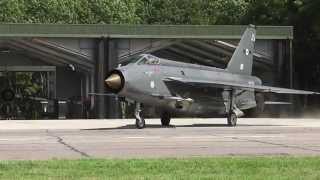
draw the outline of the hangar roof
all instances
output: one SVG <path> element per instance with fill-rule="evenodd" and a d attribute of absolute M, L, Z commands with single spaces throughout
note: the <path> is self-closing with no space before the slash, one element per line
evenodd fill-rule
<path fill-rule="evenodd" d="M 245 25 L 118 25 L 96 24 L 22 24 L 0 24 L 0 37 L 64 37 L 87 38 L 98 38 L 102 37 L 119 38 L 168 38 L 191 39 L 239 39 L 242 33 L 247 26 Z M 257 26 L 257 39 L 293 39 L 293 26 Z"/>

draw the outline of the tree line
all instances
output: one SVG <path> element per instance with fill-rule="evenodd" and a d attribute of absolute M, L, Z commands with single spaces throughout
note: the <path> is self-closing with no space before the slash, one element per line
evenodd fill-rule
<path fill-rule="evenodd" d="M 312 38 L 319 38 L 320 30 L 320 1 L 316 0 L 267 0 L 263 1 L 259 0 L 0 0 L 0 22 L 5 23 L 46 23 L 81 24 L 186 24 L 203 25 L 226 24 L 246 24 L 269 25 L 294 25 L 297 29 L 297 33 L 307 39 Z M 312 35 L 303 34 L 307 29 Z"/>
<path fill-rule="evenodd" d="M 248 8 L 249 3 L 245 0 L 217 0 L 213 1 L 209 0 L 2 0 L 0 3 L 0 22 L 25 23 L 59 23 L 82 24 L 96 24 L 100 23 L 105 24 L 222 24 L 239 24 L 240 18 L 244 15 Z"/>

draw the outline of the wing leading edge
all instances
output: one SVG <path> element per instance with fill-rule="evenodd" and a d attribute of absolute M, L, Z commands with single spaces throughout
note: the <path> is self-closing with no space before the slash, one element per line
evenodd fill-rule
<path fill-rule="evenodd" d="M 269 93 L 267 92 L 282 94 L 294 94 L 309 95 L 313 94 L 320 95 L 320 93 L 318 92 L 309 91 L 299 90 L 284 88 L 275 87 L 259 85 L 249 84 L 236 83 L 232 82 L 213 81 L 201 80 L 187 79 L 175 77 L 169 77 L 164 79 L 165 82 L 169 82 L 182 84 L 200 87 L 213 87 L 226 89 L 230 90 L 234 89 L 235 90 L 244 90 L 251 91 Z"/>

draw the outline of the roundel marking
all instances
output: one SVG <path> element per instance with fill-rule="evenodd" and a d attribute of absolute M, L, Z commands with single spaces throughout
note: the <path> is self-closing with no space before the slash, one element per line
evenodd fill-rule
<path fill-rule="evenodd" d="M 249 49 L 246 49 L 245 52 L 246 55 L 248 56 L 250 53 Z"/>

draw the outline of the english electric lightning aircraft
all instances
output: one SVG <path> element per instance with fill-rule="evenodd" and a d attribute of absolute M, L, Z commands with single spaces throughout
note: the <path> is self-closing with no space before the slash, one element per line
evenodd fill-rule
<path fill-rule="evenodd" d="M 183 114 L 197 116 L 201 116 L 211 114 L 223 115 L 227 116 L 227 122 L 229 126 L 236 126 L 237 122 L 237 118 L 244 115 L 243 110 L 251 109 L 257 106 L 256 97 L 256 93 L 262 93 L 267 92 L 287 94 L 320 94 L 316 92 L 290 89 L 266 86 L 262 85 L 262 81 L 257 77 L 251 75 L 252 70 L 254 46 L 256 38 L 256 33 L 255 26 L 250 25 L 245 31 L 230 61 L 225 69 L 221 69 L 207 66 L 178 62 L 160 58 L 154 56 L 149 54 L 142 54 L 130 60 L 128 64 L 119 67 L 112 71 L 105 80 L 106 85 L 108 90 L 121 96 L 125 97 L 134 101 L 136 105 L 135 112 L 136 128 L 145 128 L 145 121 L 142 114 L 142 104 L 156 107 L 161 112 L 161 124 L 168 127 L 172 115 L 177 114 Z"/>

